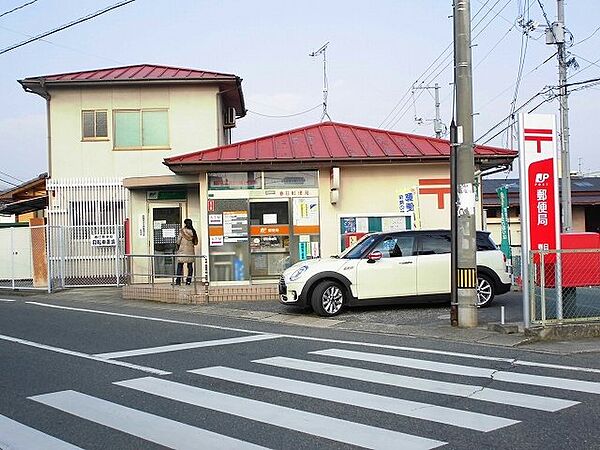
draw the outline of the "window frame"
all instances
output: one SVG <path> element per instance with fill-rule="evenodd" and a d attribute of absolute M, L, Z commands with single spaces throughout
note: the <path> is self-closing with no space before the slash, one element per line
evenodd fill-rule
<path fill-rule="evenodd" d="M 81 141 L 83 142 L 106 141 L 110 141 L 109 132 L 108 109 L 81 109 Z M 85 113 L 94 113 L 94 136 L 88 137 L 84 136 L 84 117 Z M 106 113 L 106 136 L 97 136 L 97 113 Z"/>
<path fill-rule="evenodd" d="M 452 254 L 452 245 L 450 240 L 450 248 L 448 252 L 444 252 L 424 253 L 423 244 L 424 240 L 428 237 L 433 237 L 444 238 L 444 240 L 450 239 L 449 233 L 442 232 L 438 232 L 432 231 L 434 232 L 425 232 L 419 233 L 418 238 L 417 251 L 416 255 L 419 256 L 442 255 Z"/>
<path fill-rule="evenodd" d="M 112 110 L 113 141 L 113 151 L 150 150 L 171 150 L 171 136 L 169 114 L 170 113 L 169 108 L 121 108 Z M 153 112 L 151 111 L 160 112 L 167 112 L 167 145 L 151 146 L 145 146 L 143 142 L 143 112 Z M 116 122 L 116 117 L 119 112 L 135 112 L 139 113 L 139 125 L 140 141 L 141 145 L 139 146 L 117 147 L 116 136 L 117 131 Z"/>
<path fill-rule="evenodd" d="M 409 231 L 406 232 L 392 233 L 383 236 L 376 244 L 371 247 L 365 257 L 370 253 L 374 251 L 381 251 L 383 258 L 387 259 L 391 259 L 409 257 L 417 256 L 417 236 Z M 397 240 L 404 238 L 408 238 L 412 239 L 411 255 L 391 256 L 388 251 L 387 257 L 385 253 L 378 248 L 387 240 L 390 239 Z"/>

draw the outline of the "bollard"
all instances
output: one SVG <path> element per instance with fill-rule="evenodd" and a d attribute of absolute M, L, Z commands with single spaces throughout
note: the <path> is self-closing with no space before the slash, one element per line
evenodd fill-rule
<path fill-rule="evenodd" d="M 503 306 L 501 306 L 501 324 L 504 325 L 505 323 L 505 307 Z"/>

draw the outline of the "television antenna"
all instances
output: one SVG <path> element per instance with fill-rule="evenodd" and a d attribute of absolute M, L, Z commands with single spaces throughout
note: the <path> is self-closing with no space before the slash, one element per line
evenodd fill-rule
<path fill-rule="evenodd" d="M 328 41 L 317 50 L 309 54 L 309 56 L 314 57 L 321 55 L 323 55 L 323 110 L 321 120 L 322 121 L 326 118 L 330 121 L 332 120 L 327 111 L 328 86 L 327 71 L 327 66 L 326 51 L 329 41 Z"/>

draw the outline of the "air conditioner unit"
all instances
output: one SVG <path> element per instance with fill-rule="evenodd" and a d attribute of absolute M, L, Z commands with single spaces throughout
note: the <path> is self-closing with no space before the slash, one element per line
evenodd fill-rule
<path fill-rule="evenodd" d="M 236 126 L 236 111 L 234 107 L 228 107 L 225 112 L 224 123 L 224 127 L 227 128 L 231 128 Z"/>

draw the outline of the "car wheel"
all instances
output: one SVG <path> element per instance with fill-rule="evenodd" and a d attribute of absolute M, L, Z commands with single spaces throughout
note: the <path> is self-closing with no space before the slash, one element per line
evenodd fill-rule
<path fill-rule="evenodd" d="M 495 291 L 494 286 L 490 278 L 486 275 L 478 274 L 476 292 L 477 290 L 477 303 L 478 307 L 485 307 L 489 305 L 493 300 L 495 295 Z"/>
<path fill-rule="evenodd" d="M 313 309 L 318 315 L 330 317 L 339 314 L 345 301 L 345 294 L 343 288 L 337 282 L 327 280 L 319 283 L 313 291 L 311 301 Z"/>

